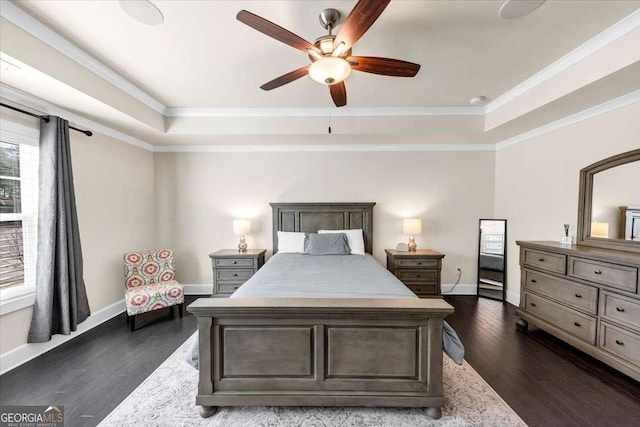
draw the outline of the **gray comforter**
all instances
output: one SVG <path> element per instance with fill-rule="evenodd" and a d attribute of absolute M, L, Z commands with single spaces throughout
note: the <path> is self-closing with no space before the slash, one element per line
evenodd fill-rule
<path fill-rule="evenodd" d="M 411 291 L 371 256 L 349 255 L 312 256 L 300 254 L 276 254 L 252 277 L 233 294 L 231 298 L 378 298 L 418 298 L 415 294 Z M 464 347 L 453 328 L 445 320 L 444 324 L 443 341 L 444 350 L 457 364 L 462 364 L 464 356 Z M 189 363 L 197 368 L 198 347 L 196 341 L 192 347 L 188 359 Z"/>

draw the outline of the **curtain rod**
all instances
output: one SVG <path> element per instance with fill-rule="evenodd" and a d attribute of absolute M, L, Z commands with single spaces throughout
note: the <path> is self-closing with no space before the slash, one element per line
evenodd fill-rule
<path fill-rule="evenodd" d="M 0 103 L 0 106 L 31 116 L 37 118 L 46 122 L 49 122 L 49 118 L 45 116 L 41 116 L 21 109 L 13 106 L 2 103 Z M 69 124 L 69 128 L 75 130 L 84 134 L 87 136 L 92 136 L 94 132 L 87 130 L 83 130 L 70 125 Z"/>

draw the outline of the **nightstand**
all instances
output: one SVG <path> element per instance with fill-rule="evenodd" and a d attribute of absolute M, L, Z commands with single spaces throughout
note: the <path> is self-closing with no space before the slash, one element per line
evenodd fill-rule
<path fill-rule="evenodd" d="M 212 261 L 213 275 L 213 292 L 212 297 L 228 297 L 239 288 L 242 284 L 256 273 L 264 264 L 266 249 L 252 249 L 245 252 L 240 252 L 236 249 L 223 249 L 209 255 Z"/>
<path fill-rule="evenodd" d="M 429 249 L 420 249 L 416 251 L 400 252 L 393 249 L 386 249 L 387 259 L 387 269 L 392 273 L 416 294 L 420 297 L 441 296 L 441 268 L 442 260 L 445 255 Z"/>

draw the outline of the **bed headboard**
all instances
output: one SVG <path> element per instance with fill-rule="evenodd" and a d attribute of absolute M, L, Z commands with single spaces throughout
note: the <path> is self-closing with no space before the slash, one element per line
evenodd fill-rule
<path fill-rule="evenodd" d="M 366 253 L 372 254 L 373 244 L 373 208 L 376 203 L 269 203 L 272 207 L 273 229 L 273 254 L 278 251 L 277 231 L 298 232 L 305 232 L 314 233 L 322 229 L 329 230 L 352 229 L 363 229 Z"/>

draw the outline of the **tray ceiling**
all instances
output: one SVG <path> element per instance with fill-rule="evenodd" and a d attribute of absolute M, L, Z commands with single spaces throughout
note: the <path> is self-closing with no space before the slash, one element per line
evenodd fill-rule
<path fill-rule="evenodd" d="M 239 23 L 235 18 L 237 11 L 244 8 L 275 22 L 311 41 L 325 33 L 316 16 L 325 7 L 334 7 L 347 14 L 356 1 L 155 1 L 165 16 L 164 24 L 154 27 L 141 24 L 128 17 L 115 1 L 26 1 L 14 2 L 21 8 L 93 56 L 168 107 L 279 108 L 310 108 L 331 107 L 331 101 L 326 88 L 306 78 L 270 92 L 261 91 L 258 86 L 277 76 L 304 65 L 308 60 L 304 54 L 267 37 Z M 517 20 L 502 20 L 497 13 L 502 1 L 421 1 L 393 1 L 378 21 L 360 41 L 354 54 L 402 58 L 423 65 L 418 77 L 411 79 L 384 77 L 353 72 L 346 82 L 350 107 L 418 107 L 467 105 L 470 97 L 481 94 L 494 99 L 607 28 L 638 8 L 638 1 L 548 1 L 532 15 Z"/>

